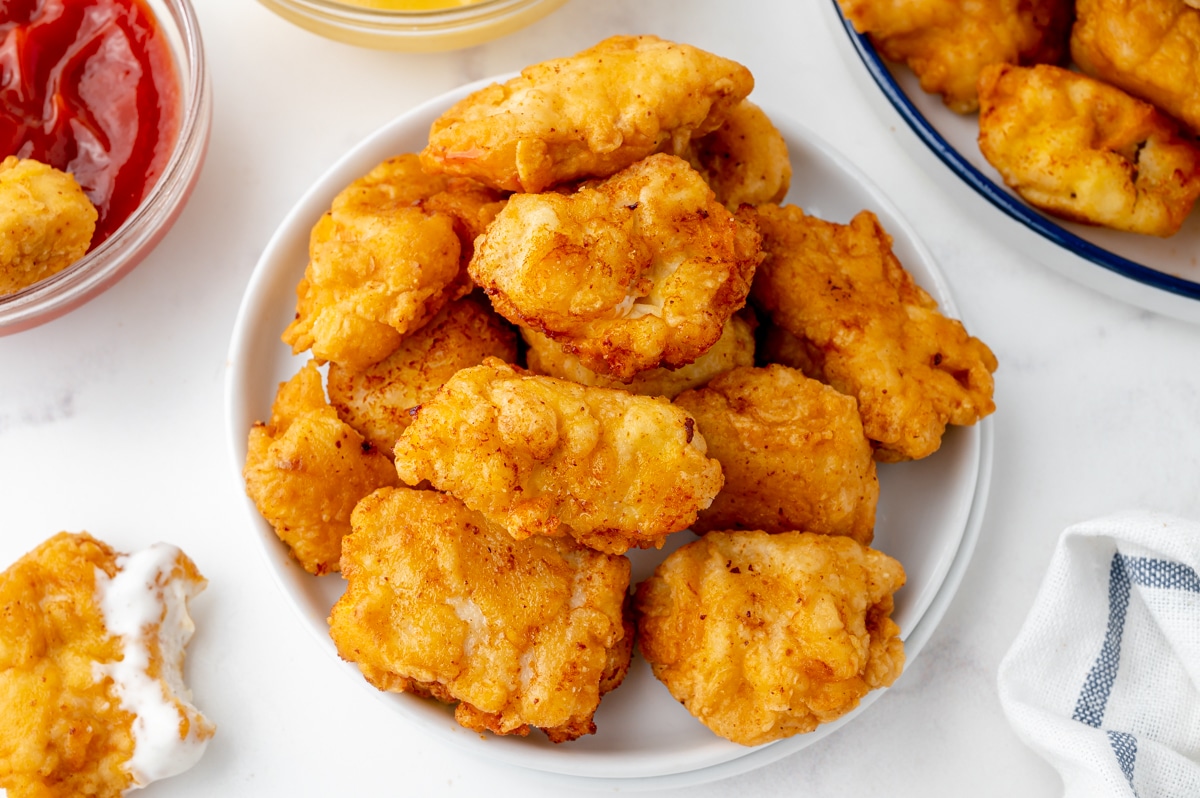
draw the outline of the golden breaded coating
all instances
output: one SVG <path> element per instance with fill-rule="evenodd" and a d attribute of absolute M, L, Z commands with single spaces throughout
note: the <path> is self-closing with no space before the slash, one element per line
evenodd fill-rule
<path fill-rule="evenodd" d="M 411 422 L 410 409 L 429 399 L 440 386 L 460 369 L 481 364 L 489 356 L 513 363 L 517 356 L 516 333 L 482 301 L 468 296 L 447 305 L 429 324 L 405 337 L 399 348 L 382 361 L 362 370 L 333 363 L 329 364 L 327 384 L 330 401 L 340 418 L 362 434 L 372 446 L 389 456 L 398 438 Z"/>
<path fill-rule="evenodd" d="M 216 728 L 192 705 L 190 692 L 183 684 L 184 649 L 194 629 L 186 603 L 205 587 L 205 581 L 189 558 L 173 546 L 159 544 L 132 555 L 123 555 L 86 533 L 59 533 L 29 552 L 0 575 L 0 784 L 10 798 L 112 798 L 188 769 L 199 759 Z"/>
<path fill-rule="evenodd" d="M 590 370 L 624 380 L 658 365 L 675 368 L 691 363 L 717 342 L 729 317 L 743 306 L 760 253 L 758 232 L 721 206 L 698 173 L 679 157 L 655 154 L 606 180 L 583 186 L 571 194 L 515 194 L 479 241 L 469 268 L 471 276 L 489 295 L 497 311 L 514 323 L 538 331 L 560 342 Z"/>
<path fill-rule="evenodd" d="M 424 175 L 415 153 L 389 159 L 339 193 L 328 212 L 314 226 L 310 240 L 310 261 L 298 288 L 297 314 L 281 338 L 297 353 L 310 349 L 315 359 L 364 368 L 381 360 L 397 348 L 404 335 L 425 325 L 445 304 L 468 293 L 472 287 L 463 267 L 473 251 L 471 243 L 502 205 L 500 195 L 466 179 Z"/>
<path fill-rule="evenodd" d="M 705 457 L 706 446 L 691 417 L 664 399 L 631 395 L 623 391 L 590 387 L 533 374 L 491 358 L 482 365 L 460 371 L 423 405 L 395 447 L 395 465 L 401 479 L 412 486 L 427 478 L 434 487 L 454 495 L 520 540 L 533 535 L 569 535 L 598 550 L 619 554 L 631 547 L 660 547 L 668 534 L 685 529 L 721 489 L 721 470 L 716 461 Z"/>
<path fill-rule="evenodd" d="M 530 371 L 586 385 L 626 390 L 632 393 L 647 396 L 663 396 L 672 399 L 684 390 L 701 387 L 714 377 L 739 366 L 753 365 L 755 346 L 753 314 L 748 310 L 744 310 L 730 318 L 716 344 L 692 363 L 677 369 L 656 368 L 640 372 L 627 382 L 597 374 L 583 366 L 578 357 L 565 351 L 562 345 L 535 331 L 523 328 L 520 333 L 529 346 L 526 355 Z"/>
<path fill-rule="evenodd" d="M 785 362 L 857 399 L 867 437 L 876 443 L 875 459 L 885 461 L 920 459 L 938 450 L 946 424 L 969 425 L 994 411 L 992 374 L 998 365 L 993 354 L 981 340 L 968 336 L 961 322 L 941 315 L 933 298 L 916 284 L 891 250 L 891 238 L 872 213 L 863 210 L 847 226 L 807 216 L 798 207 L 765 205 L 755 210 L 766 254 L 753 286 L 753 297 L 776 324 L 798 338 L 806 356 L 799 362 Z"/>
<path fill-rule="evenodd" d="M 247 494 L 305 571 L 319 575 L 337 570 L 342 538 L 350 531 L 350 515 L 357 501 L 378 487 L 395 485 L 399 482 L 388 458 L 369 444 L 327 404 L 316 363 L 310 360 L 296 375 L 279 387 L 268 424 L 257 422 L 250 431 L 246 463 L 243 472 Z"/>
<path fill-rule="evenodd" d="M 367 680 L 381 690 L 429 695 L 457 705 L 455 718 L 467 728 L 499 734 L 527 734 L 529 727 L 542 728 L 556 743 L 594 732 L 593 714 L 605 690 L 617 686 L 629 664 L 631 631 L 623 616 L 631 566 L 626 558 L 594 552 L 566 538 L 516 540 L 452 497 L 432 491 L 384 488 L 365 498 L 353 512 L 353 533 L 345 539 L 341 565 L 348 588 L 329 614 L 330 633 L 342 658 L 357 664 Z"/>
<path fill-rule="evenodd" d="M 843 12 L 858 32 L 867 34 L 881 55 L 890 60 L 909 64 L 926 92 L 940 94 L 948 108 L 965 115 L 978 109 L 977 82 L 983 67 L 995 63 L 1035 64 L 1039 63 L 1064 64 L 1072 19 L 1072 0 L 980 0 L 966 4 L 957 0 L 838 0 Z"/>
<path fill-rule="evenodd" d="M 14 293 L 61 271 L 84 256 L 89 249 L 98 216 L 97 210 L 71 175 L 34 160 L 10 156 L 0 161 L 0 296 Z"/>
<path fill-rule="evenodd" d="M 686 153 L 687 160 L 704 178 L 713 190 L 718 201 L 734 212 L 743 204 L 755 205 L 781 202 L 788 193 L 792 172 L 786 141 L 762 109 L 747 99 L 732 109 L 722 126 L 713 132 L 692 141 Z"/>
<path fill-rule="evenodd" d="M 575 55 L 530 66 L 505 84 L 493 84 L 459 101 L 434 122 L 421 161 L 429 171 L 462 174 L 503 190 L 536 193 L 558 183 L 592 177 L 606 177 L 657 151 L 682 152 L 691 138 L 713 131 L 753 87 L 753 78 L 747 68 L 694 47 L 649 36 L 615 36 Z"/>
<path fill-rule="evenodd" d="M 1182 134 L 1179 125 L 1150 105 L 1100 81 L 1054 66 L 1018 67 L 998 64 L 983 70 L 980 81 L 979 145 L 986 159 L 1002 174 L 1004 181 L 1029 203 L 1049 213 L 1077 222 L 1163 237 L 1175 234 L 1187 218 L 1200 191 L 1200 148 Z"/>
<path fill-rule="evenodd" d="M 1070 40 L 1071 56 L 1083 71 L 1153 104 L 1190 127 L 1193 133 L 1200 134 L 1200 10 L 1195 2 L 1175 0 L 1076 0 L 1077 19 Z"/>
<path fill-rule="evenodd" d="M 782 364 L 800 371 L 809 376 L 820 374 L 820 369 L 812 355 L 819 354 L 815 352 L 810 353 L 810 349 L 802 339 L 792 334 L 782 327 L 774 324 L 768 324 L 763 329 L 760 347 L 762 351 L 762 358 L 766 363 Z"/>
<path fill-rule="evenodd" d="M 788 367 L 772 364 L 764 368 L 739 368 L 719 376 L 702 389 L 682 393 L 674 403 L 693 416 L 707 443 L 709 456 L 721 463 L 725 484 L 709 508 L 702 511 L 691 529 L 699 533 L 717 529 L 756 529 L 774 533 L 794 530 L 848 536 L 865 545 L 872 541 L 879 486 L 870 442 L 865 435 L 855 399 Z"/>
<path fill-rule="evenodd" d="M 635 605 L 639 647 L 658 678 L 688 710 L 715 733 L 741 745 L 758 745 L 809 731 L 852 710 L 870 690 L 892 685 L 904 666 L 903 643 L 892 617 L 893 593 L 905 583 L 904 570 L 896 560 L 845 537 L 792 532 L 773 535 L 760 531 L 712 532 L 672 553 L 637 590 Z"/>

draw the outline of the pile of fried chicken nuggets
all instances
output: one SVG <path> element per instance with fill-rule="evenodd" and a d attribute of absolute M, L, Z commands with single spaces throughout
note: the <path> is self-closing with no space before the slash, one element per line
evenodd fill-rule
<path fill-rule="evenodd" d="M 845 16 L 888 59 L 910 65 L 925 91 L 941 95 L 949 108 L 965 115 L 979 110 L 979 147 L 1006 184 L 1033 206 L 1071 221 L 1163 237 L 1177 233 L 1200 195 L 1200 152 L 1195 139 L 1200 130 L 1200 0 L 991 0 L 967 4 L 945 0 L 838 0 Z M 1079 71 L 1066 68 L 1071 60 Z"/>
<path fill-rule="evenodd" d="M 785 140 L 762 111 L 746 99 L 754 80 L 743 65 L 653 36 L 621 36 L 470 94 L 435 121 L 423 152 L 398 155 L 344 189 L 314 228 L 295 315 L 282 340 L 312 359 L 280 388 L 269 420 L 251 429 L 244 475 L 248 494 L 301 566 L 316 576 L 339 570 L 347 587 L 328 617 L 337 651 L 380 690 L 417 693 L 454 704 L 456 721 L 471 729 L 522 735 L 537 727 L 556 743 L 592 733 L 599 699 L 623 681 L 636 643 L 665 687 L 714 733 L 752 746 L 810 730 L 851 710 L 869 690 L 892 684 L 904 665 L 903 643 L 890 611 L 906 576 L 900 562 L 871 547 L 879 488 L 875 464 L 923 458 L 937 451 L 947 424 L 969 425 L 991 412 L 995 356 L 917 286 L 891 250 L 891 238 L 869 210 L 845 224 L 823 221 L 783 202 L 792 176 Z M 665 557 L 653 575 L 630 591 L 630 548 L 656 548 L 689 528 L 699 537 Z"/>

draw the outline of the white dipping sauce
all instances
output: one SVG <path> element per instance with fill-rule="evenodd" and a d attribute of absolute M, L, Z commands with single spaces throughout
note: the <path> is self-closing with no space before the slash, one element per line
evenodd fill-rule
<path fill-rule="evenodd" d="M 186 602 L 203 589 L 203 583 L 171 576 L 182 551 L 174 546 L 160 542 L 140 552 L 118 558 L 119 573 L 110 580 L 104 572 L 97 570 L 95 591 L 109 633 L 122 639 L 123 660 L 95 665 L 97 678 L 112 677 L 121 708 L 136 715 L 131 728 L 136 745 L 128 766 L 136 788 L 180 773 L 192 767 L 203 754 L 212 730 L 191 702 L 191 694 L 182 679 L 184 650 L 195 629 Z M 161 655 L 161 681 L 148 675 L 154 642 Z M 181 723 L 188 721 L 188 734 L 181 737 Z"/>

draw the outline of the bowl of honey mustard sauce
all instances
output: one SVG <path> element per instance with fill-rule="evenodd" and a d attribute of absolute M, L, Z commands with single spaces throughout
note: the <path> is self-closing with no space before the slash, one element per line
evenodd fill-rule
<path fill-rule="evenodd" d="M 262 4 L 286 19 L 310 31 L 338 41 L 371 48 L 415 52 L 445 51 L 470 47 L 511 33 L 536 21 L 562 5 L 566 0 L 259 0 Z"/>

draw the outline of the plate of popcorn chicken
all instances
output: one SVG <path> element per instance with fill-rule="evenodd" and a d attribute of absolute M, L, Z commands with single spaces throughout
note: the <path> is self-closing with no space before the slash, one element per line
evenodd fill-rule
<path fill-rule="evenodd" d="M 953 2 L 926 3 L 918 13 L 894 0 L 828 0 L 822 4 L 850 66 L 883 117 L 902 132 L 901 141 L 981 223 L 1022 252 L 1077 281 L 1132 304 L 1189 321 L 1200 321 L 1200 214 L 1192 211 L 1200 191 L 1200 10 L 1195 0 L 1150 0 L 1133 4 L 1112 0 L 995 0 L 965 9 Z"/>
<path fill-rule="evenodd" d="M 346 154 L 301 199 L 270 241 L 250 281 L 232 338 L 227 398 L 231 450 L 269 571 L 323 648 L 404 719 L 481 756 L 561 776 L 606 780 L 701 780 L 782 757 L 845 725 L 896 681 L 940 620 L 974 548 L 990 474 L 994 355 L 959 319 L 939 267 L 888 198 L 837 152 L 781 110 L 757 106 L 749 69 L 717 54 L 647 35 L 613 37 L 583 51 L 452 91 L 394 120 Z"/>

